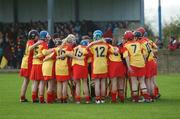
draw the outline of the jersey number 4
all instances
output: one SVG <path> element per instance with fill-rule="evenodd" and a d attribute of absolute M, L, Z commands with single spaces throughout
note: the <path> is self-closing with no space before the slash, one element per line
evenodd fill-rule
<path fill-rule="evenodd" d="M 105 53 L 104 55 L 105 51 L 105 47 L 101 47 L 103 46 L 99 47 L 96 47 L 95 50 L 98 58 L 99 57 L 105 57 Z"/>

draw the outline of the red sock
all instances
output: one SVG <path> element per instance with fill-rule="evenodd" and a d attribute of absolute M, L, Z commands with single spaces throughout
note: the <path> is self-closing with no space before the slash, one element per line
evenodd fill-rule
<path fill-rule="evenodd" d="M 156 86 L 154 89 L 154 95 L 157 97 L 159 94 L 159 88 Z"/>
<path fill-rule="evenodd" d="M 32 100 L 33 102 L 37 100 L 37 92 L 32 92 Z"/>
<path fill-rule="evenodd" d="M 142 93 L 142 95 L 144 98 L 145 99 L 150 99 L 151 98 L 149 94 L 146 92 L 147 93 Z"/>
<path fill-rule="evenodd" d="M 102 98 L 100 96 L 96 96 L 96 100 L 100 100 Z"/>
<path fill-rule="evenodd" d="M 80 102 L 81 98 L 80 96 L 76 96 L 76 98 L 75 96 L 76 102 Z"/>
<path fill-rule="evenodd" d="M 56 92 L 53 92 L 53 100 L 54 102 L 57 98 L 57 96 Z"/>
<path fill-rule="evenodd" d="M 44 96 L 42 95 L 40 95 L 39 98 L 40 103 L 44 103 Z"/>
<path fill-rule="evenodd" d="M 116 92 L 111 92 L 111 98 L 112 102 L 114 102 L 115 104 L 116 100 Z"/>
<path fill-rule="evenodd" d="M 53 93 L 52 92 L 48 92 L 47 95 L 47 103 L 53 103 Z"/>
<path fill-rule="evenodd" d="M 63 102 L 67 102 L 67 96 L 65 97 L 63 97 Z"/>
<path fill-rule="evenodd" d="M 137 95 L 133 95 L 132 98 L 135 102 L 138 102 L 139 98 L 139 96 Z"/>
<path fill-rule="evenodd" d="M 21 96 L 20 98 L 21 100 L 25 100 L 25 96 Z"/>
<path fill-rule="evenodd" d="M 85 98 L 87 102 L 88 101 L 89 103 L 90 99 L 90 96 L 86 96 Z"/>
<path fill-rule="evenodd" d="M 119 95 L 120 101 L 123 102 L 124 102 L 124 98 L 125 100 L 124 95 Z"/>

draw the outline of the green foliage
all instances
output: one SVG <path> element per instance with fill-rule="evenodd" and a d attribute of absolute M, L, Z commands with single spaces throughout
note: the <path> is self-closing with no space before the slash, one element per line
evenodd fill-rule
<path fill-rule="evenodd" d="M 124 104 L 122 103 L 112 104 L 108 103 L 104 104 L 100 104 L 98 105 L 93 103 L 91 104 L 77 104 L 73 103 L 67 104 L 33 104 L 32 102 L 24 103 L 19 103 L 19 98 L 20 88 L 23 80 L 17 74 L 5 73 L 1 73 L 0 76 L 0 119 L 180 119 L 180 85 L 179 87 L 180 81 L 180 74 L 168 75 L 162 75 L 158 76 L 157 82 L 160 88 L 161 95 L 162 95 L 161 99 L 155 102 L 151 103 L 133 103 L 127 100 Z M 27 97 L 30 101 L 31 98 L 31 86 L 29 85 Z"/>
<path fill-rule="evenodd" d="M 148 36 L 147 37 L 152 40 L 155 41 L 155 38 L 154 33 L 151 27 L 150 23 L 147 23 L 147 25 L 146 23 L 144 27 L 146 31 Z"/>
<path fill-rule="evenodd" d="M 180 38 L 180 16 L 177 20 L 173 20 L 173 18 L 170 23 L 166 23 L 164 27 L 163 28 L 164 42 L 165 45 L 169 44 L 168 43 L 168 41 L 169 37 L 174 36 L 178 39 Z"/>

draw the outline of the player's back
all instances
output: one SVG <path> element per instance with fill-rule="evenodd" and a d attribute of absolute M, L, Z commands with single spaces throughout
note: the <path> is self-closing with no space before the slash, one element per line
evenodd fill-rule
<path fill-rule="evenodd" d="M 144 67 L 145 63 L 143 55 L 143 50 L 140 43 L 136 41 L 128 41 L 125 45 L 124 43 L 124 48 L 127 50 L 125 51 L 128 56 L 129 54 L 130 60 L 130 65 L 138 67 Z"/>
<path fill-rule="evenodd" d="M 73 49 L 74 53 L 73 51 L 74 55 L 75 56 L 81 58 L 85 59 L 83 60 L 81 60 L 73 58 L 72 63 L 72 65 L 76 64 L 84 66 L 86 65 L 87 67 L 87 58 L 88 52 L 86 48 L 86 46 L 79 45 Z"/>
<path fill-rule="evenodd" d="M 98 73 L 102 74 L 100 73 L 106 73 L 107 71 L 107 57 L 109 49 L 109 45 L 108 44 L 104 42 L 100 42 L 100 43 L 95 44 L 89 48 L 91 55 L 92 53 L 92 58 L 93 70 L 95 74 L 100 74 Z"/>

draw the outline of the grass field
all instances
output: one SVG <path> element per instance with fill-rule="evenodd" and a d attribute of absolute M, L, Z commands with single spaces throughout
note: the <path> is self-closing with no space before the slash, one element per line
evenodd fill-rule
<path fill-rule="evenodd" d="M 114 104 L 102 104 L 98 105 L 94 104 L 81 104 L 79 105 L 71 103 L 72 104 L 32 104 L 31 102 L 25 103 L 19 103 L 19 93 L 22 81 L 18 75 L 18 74 L 9 73 L 3 74 L 1 72 L 0 77 L 0 119 L 84 119 L 140 119 L 180 119 L 180 74 L 168 75 L 162 75 L 158 76 L 158 82 L 160 89 L 161 95 L 162 95 L 161 99 L 153 103 L 134 103 L 127 101 L 123 104 L 122 103 Z M 28 98 L 30 101 L 30 86 L 28 92 Z"/>

